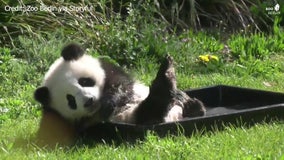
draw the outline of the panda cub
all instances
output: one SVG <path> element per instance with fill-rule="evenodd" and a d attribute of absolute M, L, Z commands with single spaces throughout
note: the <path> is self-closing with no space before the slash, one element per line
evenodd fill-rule
<path fill-rule="evenodd" d="M 61 57 L 55 61 L 45 75 L 42 85 L 35 90 L 34 97 L 43 107 L 43 111 L 48 112 L 54 112 L 58 114 L 64 119 L 78 127 L 83 128 L 87 128 L 92 125 L 102 122 L 112 122 L 138 124 L 148 124 L 177 121 L 187 117 L 203 116 L 205 113 L 205 108 L 202 102 L 195 98 L 191 98 L 185 93 L 176 88 L 176 80 L 172 57 L 166 56 L 161 64 L 156 77 L 153 81 L 150 87 L 144 85 L 136 81 L 119 67 L 101 58 L 95 58 L 89 55 L 84 54 L 84 50 L 77 44 L 69 44 L 62 50 Z"/>

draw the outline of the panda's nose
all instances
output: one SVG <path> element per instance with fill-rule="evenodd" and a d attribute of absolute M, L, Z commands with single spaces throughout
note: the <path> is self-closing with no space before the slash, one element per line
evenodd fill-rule
<path fill-rule="evenodd" d="M 95 101 L 95 99 L 93 98 L 88 98 L 85 104 L 84 103 L 84 107 L 89 107 L 93 105 L 94 105 Z"/>

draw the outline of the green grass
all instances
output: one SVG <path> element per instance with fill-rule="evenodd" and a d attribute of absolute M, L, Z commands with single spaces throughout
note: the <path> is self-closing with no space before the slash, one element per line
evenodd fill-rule
<path fill-rule="evenodd" d="M 195 134 L 191 137 L 179 136 L 169 136 L 165 138 L 160 138 L 153 133 L 149 133 L 145 141 L 138 141 L 134 144 L 124 143 L 119 145 L 103 144 L 97 144 L 91 147 L 82 145 L 69 148 L 58 147 L 54 149 L 40 148 L 33 144 L 32 139 L 37 127 L 36 128 L 37 122 L 32 119 L 28 120 L 1 125 L 6 129 L 1 129 L 1 146 L 0 151 L 1 155 L 1 159 L 95 159 L 178 159 L 260 159 L 284 159 L 284 127 L 283 123 L 277 122 L 266 124 L 259 124 L 250 128 L 244 128 L 240 127 L 236 128 L 232 126 L 226 128 L 222 131 L 213 132 L 209 132 L 204 135 Z"/>
<path fill-rule="evenodd" d="M 33 33 L 13 36 L 12 44 L 8 43 L 0 47 L 0 159 L 145 159 L 284 159 L 284 121 L 276 121 L 269 123 L 258 124 L 250 128 L 230 126 L 221 131 L 208 132 L 201 136 L 198 132 L 190 137 L 184 137 L 183 135 L 160 138 L 153 133 L 149 133 L 144 141 L 138 141 L 134 144 L 126 142 L 119 145 L 98 143 L 92 146 L 81 144 L 69 147 L 62 147 L 58 146 L 54 149 L 36 146 L 35 141 L 36 133 L 39 126 L 41 111 L 40 105 L 33 98 L 33 92 L 40 84 L 44 74 L 52 62 L 60 56 L 60 51 L 67 42 L 80 42 L 86 49 L 88 54 L 111 58 L 131 73 L 138 79 L 146 84 L 150 84 L 156 74 L 161 58 L 168 54 L 174 56 L 178 85 L 182 89 L 197 88 L 221 84 L 252 88 L 280 92 L 284 92 L 284 34 L 283 30 L 276 21 L 270 33 L 254 33 L 242 34 L 238 33 L 223 35 L 218 33 L 196 32 L 186 30 L 175 33 L 172 29 L 168 31 L 166 22 L 156 19 L 153 15 L 151 5 L 147 4 L 139 11 L 132 6 L 128 6 L 129 16 L 121 18 L 119 14 L 112 14 L 109 20 L 106 13 L 97 15 L 103 22 L 91 24 L 89 20 L 80 19 L 81 16 L 87 19 L 88 15 L 75 15 L 84 25 L 79 26 L 75 22 L 65 25 L 63 29 L 53 30 L 59 24 L 53 23 L 49 26 L 52 30 L 38 31 L 38 26 L 33 28 Z M 218 57 L 218 61 L 202 61 L 199 56 L 208 54 Z M 28 17 L 29 22 L 41 17 L 39 12 Z M 31 26 L 21 21 L 14 27 Z M 52 20 L 59 22 L 64 15 L 60 14 Z M 20 21 L 22 17 L 15 17 Z"/>
<path fill-rule="evenodd" d="M 44 72 L 48 68 L 44 64 L 48 64 L 52 61 L 44 59 L 48 51 L 54 52 L 54 57 L 59 55 L 62 42 L 59 39 L 59 44 L 45 44 L 37 42 L 38 50 L 43 53 L 31 55 L 36 57 L 40 61 L 29 60 L 26 58 L 16 58 L 13 52 L 6 51 L 5 58 L 1 53 L 2 68 L 1 72 L 0 125 L 0 155 L 1 159 L 95 159 L 93 158 L 103 159 L 200 159 L 283 159 L 284 152 L 284 135 L 283 128 L 283 121 L 266 124 L 259 124 L 251 128 L 242 128 L 228 127 L 223 131 L 218 131 L 207 133 L 204 135 L 195 134 L 190 138 L 182 136 L 160 138 L 153 134 L 149 134 L 145 141 L 139 141 L 133 144 L 124 143 L 120 145 L 98 144 L 94 146 L 78 145 L 69 148 L 59 147 L 52 149 L 38 147 L 35 143 L 34 139 L 39 124 L 40 116 L 40 112 L 39 105 L 33 100 L 32 95 L 35 88 L 39 85 Z M 274 91 L 283 92 L 284 88 L 284 75 L 281 69 L 268 67 L 271 62 L 264 60 L 260 60 L 257 65 L 246 64 L 237 60 L 230 62 L 220 62 L 223 64 L 215 66 L 213 63 L 210 69 L 208 65 L 200 64 L 197 59 L 199 54 L 193 53 L 186 60 L 179 58 L 182 54 L 186 55 L 187 48 L 178 52 L 170 52 L 176 59 L 178 82 L 179 87 L 184 89 L 202 87 L 213 85 L 222 84 L 253 88 Z M 128 69 L 139 79 L 149 85 L 154 76 L 158 66 L 155 58 L 150 59 L 144 58 L 133 68 Z M 274 60 L 275 64 L 283 65 L 284 54 L 280 53 L 270 55 L 269 58 Z M 41 47 L 41 45 L 50 47 L 47 52 Z M 27 41 L 22 46 L 29 48 Z M 36 63 L 43 61 L 49 61 L 41 64 Z M 263 67 L 263 71 L 259 72 L 260 68 Z M 207 52 L 204 50 L 198 53 Z M 177 39 L 174 43 L 179 43 Z M 41 54 L 44 58 L 40 58 Z"/>
<path fill-rule="evenodd" d="M 19 38 L 19 49 L 1 49 L 0 77 L 1 81 L 0 116 L 0 159 L 92 159 L 96 158 L 101 159 L 210 159 L 283 159 L 284 152 L 284 142 L 283 121 L 260 124 L 250 128 L 235 127 L 231 126 L 222 131 L 209 132 L 204 135 L 195 134 L 191 137 L 177 136 L 169 136 L 164 138 L 160 138 L 153 133 L 149 134 L 144 141 L 138 141 L 132 144 L 126 142 L 119 145 L 103 144 L 98 144 L 91 146 L 82 144 L 71 147 L 59 147 L 52 149 L 37 146 L 34 139 L 39 125 L 40 117 L 40 106 L 33 99 L 32 95 L 35 88 L 39 85 L 44 73 L 55 58 L 59 56 L 61 47 L 65 42 L 62 37 L 50 36 L 50 39 L 36 39 L 30 40 L 26 37 Z M 173 37 L 169 39 L 167 43 L 160 42 L 156 47 L 160 45 L 166 50 L 175 58 L 178 81 L 178 86 L 183 89 L 203 87 L 212 85 L 223 84 L 274 91 L 283 92 L 284 88 L 283 59 L 284 59 L 283 50 L 266 55 L 261 59 L 255 58 L 246 61 L 235 58 L 231 60 L 226 60 L 227 56 L 221 53 L 222 48 L 211 50 L 202 45 L 210 44 L 214 41 L 217 46 L 224 46 L 223 42 L 216 40 L 212 35 L 188 33 L 184 33 L 181 37 Z M 149 85 L 156 73 L 158 66 L 159 56 L 142 56 L 139 60 L 135 61 L 135 66 L 125 68 L 141 81 Z M 198 56 L 205 53 L 215 54 L 220 58 L 218 63 L 205 63 L 198 61 Z M 183 38 L 191 38 L 191 45 L 185 44 Z M 99 55 L 90 49 L 89 54 Z M 203 38 L 205 40 L 204 44 L 198 45 Z"/>

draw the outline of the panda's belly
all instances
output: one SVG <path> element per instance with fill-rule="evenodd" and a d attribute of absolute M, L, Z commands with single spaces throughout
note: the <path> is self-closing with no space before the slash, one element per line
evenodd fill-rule
<path fill-rule="evenodd" d="M 115 114 L 111 115 L 110 120 L 112 122 L 126 123 L 135 124 L 135 119 L 134 114 L 133 114 L 135 110 L 139 105 L 142 101 L 146 99 L 149 93 L 149 87 L 142 84 L 137 83 L 133 86 L 134 92 L 133 101 L 130 103 L 129 103 L 124 106 L 120 107 L 120 111 L 113 112 L 117 114 Z M 183 117 L 183 109 L 182 107 L 178 105 L 174 105 L 170 110 L 166 116 L 164 118 L 164 122 L 171 122 L 181 120 Z"/>
<path fill-rule="evenodd" d="M 122 111 L 117 114 L 113 114 L 110 118 L 110 122 L 127 123 L 133 124 L 135 123 L 135 119 L 133 115 L 133 114 L 135 110 L 139 104 L 140 103 L 136 104 L 135 103 L 131 104 L 127 104 L 127 105 L 122 107 L 123 109 Z"/>
<path fill-rule="evenodd" d="M 126 123 L 135 124 L 135 117 L 134 119 L 133 114 L 136 108 L 139 104 L 126 104 L 128 105 L 124 107 L 127 108 L 127 109 L 120 113 L 116 115 L 112 115 L 110 120 L 111 122 L 115 122 Z M 174 106 L 173 106 L 166 116 L 164 118 L 164 122 L 171 122 L 178 121 L 182 119 L 183 119 L 183 110 L 181 106 L 176 105 Z"/>
<path fill-rule="evenodd" d="M 120 107 L 119 106 L 119 111 L 115 111 L 114 114 L 112 114 L 109 120 L 112 122 L 131 123 L 135 123 L 135 119 L 133 116 L 133 114 L 135 110 L 139 105 L 142 101 L 146 99 L 149 93 L 149 87 L 144 85 L 140 83 L 135 83 L 133 86 L 133 92 L 134 92 L 133 96 L 133 100 L 129 103 L 124 106 Z"/>

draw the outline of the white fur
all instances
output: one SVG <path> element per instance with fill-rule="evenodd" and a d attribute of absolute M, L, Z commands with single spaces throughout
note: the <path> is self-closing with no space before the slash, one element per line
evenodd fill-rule
<path fill-rule="evenodd" d="M 124 110 L 120 111 L 119 114 L 113 114 L 110 119 L 110 121 L 115 122 L 131 123 L 135 123 L 134 121 L 133 112 L 144 99 L 146 99 L 149 93 L 149 87 L 144 85 L 140 83 L 135 83 L 133 87 L 134 94 L 132 103 L 125 104 L 127 105 L 121 108 L 124 108 Z"/>
<path fill-rule="evenodd" d="M 143 100 L 146 99 L 149 94 L 149 87 L 144 85 L 140 83 L 135 83 L 133 87 L 134 91 L 134 98 L 133 96 L 134 101 L 132 103 L 128 103 L 126 106 L 122 107 L 126 109 L 118 114 L 113 114 L 111 117 L 110 121 L 114 122 L 129 123 L 135 123 L 134 118 L 135 118 L 133 114 L 134 111 Z M 179 105 L 174 105 L 170 110 L 167 115 L 168 116 L 164 117 L 164 122 L 170 122 L 177 121 L 183 119 L 183 115 L 182 117 L 183 112 L 183 108 Z"/>
<path fill-rule="evenodd" d="M 174 105 L 170 110 L 167 115 L 164 119 L 165 122 L 170 122 L 177 121 L 183 119 L 182 112 L 183 114 L 183 109 L 182 107 L 178 105 Z"/>
<path fill-rule="evenodd" d="M 50 95 L 52 100 L 50 105 L 56 110 L 62 114 L 66 118 L 72 120 L 78 119 L 85 116 L 91 115 L 98 110 L 100 106 L 93 107 L 93 109 L 91 110 L 83 107 L 88 98 L 93 98 L 97 100 L 101 97 L 100 93 L 104 84 L 105 73 L 100 64 L 98 60 L 88 55 L 84 55 L 77 60 L 73 61 L 66 61 L 62 58 L 60 58 L 54 62 L 46 74 L 44 79 L 43 86 L 49 87 Z M 78 79 L 81 77 L 88 77 L 94 79 L 96 84 L 92 87 L 83 87 L 78 84 Z M 66 94 L 70 94 L 74 96 L 76 100 L 77 105 L 77 109 L 74 110 L 69 108 L 66 96 Z"/>

